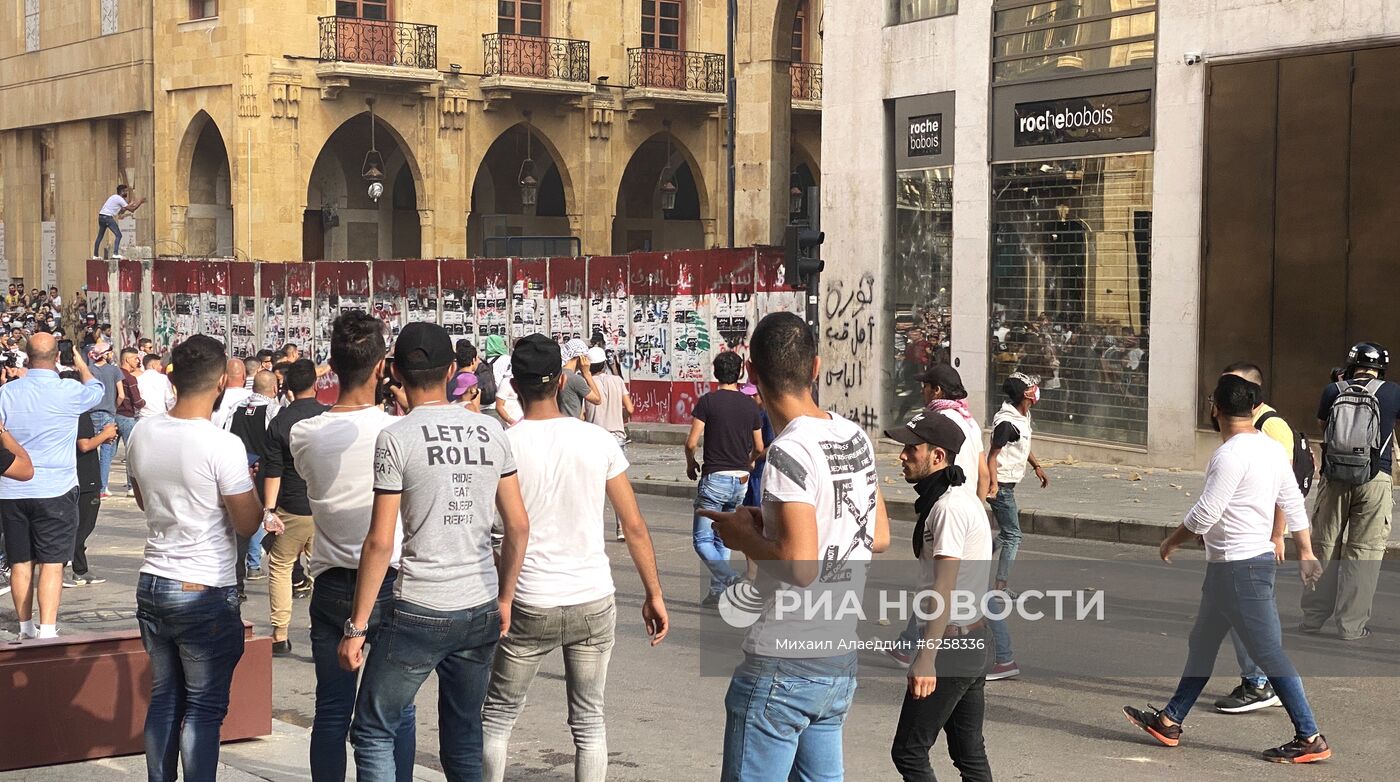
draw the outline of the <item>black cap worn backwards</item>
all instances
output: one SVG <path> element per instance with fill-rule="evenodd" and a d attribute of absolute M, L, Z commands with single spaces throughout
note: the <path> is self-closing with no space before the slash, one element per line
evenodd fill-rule
<path fill-rule="evenodd" d="M 402 370 L 418 370 L 435 369 L 448 366 L 455 360 L 455 352 L 451 338 L 444 328 L 436 324 L 425 322 L 413 322 L 403 328 L 394 344 L 394 363 Z"/>
<path fill-rule="evenodd" d="M 513 376 L 522 382 L 532 385 L 546 385 L 556 381 L 562 370 L 562 358 L 559 344 L 545 335 L 536 333 L 523 337 L 516 342 L 511 354 L 511 368 Z"/>
<path fill-rule="evenodd" d="M 905 425 L 887 430 L 886 436 L 904 445 L 926 444 L 940 448 L 947 452 L 950 460 L 960 451 L 966 439 L 966 435 L 958 425 L 942 414 L 930 411 L 923 411 L 914 415 Z"/>
<path fill-rule="evenodd" d="M 932 365 L 925 371 L 917 375 L 915 379 L 922 383 L 929 383 L 942 389 L 946 398 L 955 400 L 967 397 L 960 375 L 956 369 L 950 365 L 941 363 Z"/>

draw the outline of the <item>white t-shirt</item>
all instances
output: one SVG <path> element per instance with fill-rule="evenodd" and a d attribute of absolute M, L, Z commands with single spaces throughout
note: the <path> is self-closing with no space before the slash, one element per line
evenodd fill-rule
<path fill-rule="evenodd" d="M 120 195 L 112 194 L 105 202 L 98 213 L 101 215 L 115 217 L 123 209 L 128 206 L 128 201 Z"/>
<path fill-rule="evenodd" d="M 959 426 L 965 434 L 965 441 L 954 460 L 954 464 L 962 469 L 966 478 L 965 482 L 958 487 L 954 487 L 953 491 L 962 491 L 980 502 L 981 498 L 977 497 L 977 490 L 979 470 L 979 464 L 984 461 L 981 427 L 975 421 L 965 417 L 955 410 L 941 410 L 940 413 Z"/>
<path fill-rule="evenodd" d="M 1262 432 L 1252 431 L 1233 436 L 1216 450 L 1206 471 L 1205 485 L 1200 496 L 1185 518 L 1184 526 L 1193 533 L 1203 536 L 1209 562 L 1226 562 L 1243 560 L 1273 552 L 1272 533 L 1275 506 L 1283 507 L 1289 533 L 1309 527 L 1303 498 L 1287 454 L 1277 442 Z"/>
<path fill-rule="evenodd" d="M 818 536 L 817 554 L 821 559 L 818 579 L 804 589 L 759 581 L 759 591 L 766 594 L 777 589 L 804 591 L 803 603 L 815 603 L 823 592 L 833 592 L 833 605 L 840 606 L 850 590 L 859 596 L 863 590 L 866 565 L 873 555 L 878 485 L 873 446 L 865 432 L 856 424 L 833 413 L 826 419 L 802 416 L 791 421 L 769 446 L 762 482 L 765 538 L 777 540 L 778 504 L 796 503 L 814 506 Z M 856 619 L 853 615 L 836 621 L 805 621 L 800 614 L 777 618 L 771 603 L 750 629 L 743 646 L 747 653 L 786 657 L 829 657 L 845 653 L 839 648 L 820 646 L 838 637 L 855 639 Z M 807 646 L 801 642 L 812 641 L 819 645 Z"/>
<path fill-rule="evenodd" d="M 951 601 L 950 623 L 965 626 L 975 623 L 979 617 L 981 604 L 988 587 L 991 574 L 992 540 L 986 513 L 981 502 L 970 493 L 949 490 L 940 497 L 931 510 L 925 526 L 921 563 L 925 589 L 931 588 L 938 564 L 936 557 L 952 557 L 960 560 L 954 588 L 961 595 Z M 970 605 L 978 607 L 972 614 L 960 613 L 960 606 Z"/>
<path fill-rule="evenodd" d="M 175 398 L 173 388 L 167 376 L 155 370 L 144 370 L 137 378 L 137 386 L 146 405 L 137 412 L 138 419 L 148 418 L 164 414 L 175 404 Z"/>
<path fill-rule="evenodd" d="M 530 535 L 515 597 L 525 605 L 547 608 L 577 605 L 605 598 L 615 591 L 605 544 L 604 508 L 606 481 L 624 473 L 629 465 L 614 437 L 607 431 L 572 417 L 546 420 L 524 420 L 505 432 L 513 451 L 530 526 Z"/>
<path fill-rule="evenodd" d="M 211 587 L 226 587 L 236 584 L 236 536 L 221 498 L 253 491 L 244 444 L 235 436 L 216 428 L 209 420 L 173 418 L 165 414 L 146 419 L 132 431 L 128 449 L 128 464 L 144 501 L 148 532 L 141 572 Z"/>
<path fill-rule="evenodd" d="M 221 403 L 212 413 L 211 419 L 214 424 L 221 429 L 227 429 L 229 419 L 236 408 L 249 400 L 252 395 L 252 391 L 243 385 L 229 387 L 225 391 Z"/>
<path fill-rule="evenodd" d="M 523 418 L 524 412 L 517 393 L 511 384 L 510 356 L 503 356 L 493 365 L 493 370 L 497 384 L 497 400 L 503 403 L 506 413 L 511 420 L 518 421 Z"/>
<path fill-rule="evenodd" d="M 381 431 L 398 420 L 377 406 L 345 413 L 332 411 L 300 421 L 290 430 L 290 449 L 299 473 L 305 481 L 315 527 L 315 540 L 309 566 L 313 579 L 329 568 L 358 569 L 363 543 L 370 528 L 374 495 L 373 489 L 375 444 Z M 390 566 L 397 568 L 401 554 L 403 531 L 401 523 L 396 523 Z"/>

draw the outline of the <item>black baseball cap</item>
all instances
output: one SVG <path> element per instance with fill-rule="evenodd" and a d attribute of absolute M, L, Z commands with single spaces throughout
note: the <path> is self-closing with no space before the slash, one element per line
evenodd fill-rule
<path fill-rule="evenodd" d="M 955 400 L 965 398 L 967 394 L 958 371 L 950 365 L 940 363 L 930 367 L 924 372 L 917 375 L 915 379 L 922 383 L 928 383 L 943 389 L 947 398 Z"/>
<path fill-rule="evenodd" d="M 511 354 L 511 368 L 513 376 L 523 383 L 534 385 L 546 385 L 556 381 L 562 370 L 562 356 L 559 344 L 545 335 L 536 333 L 523 337 L 516 342 Z"/>
<path fill-rule="evenodd" d="M 455 353 L 450 335 L 444 328 L 436 324 L 427 322 L 413 322 L 403 328 L 394 345 L 394 363 L 401 370 L 418 370 L 435 369 L 448 366 L 455 361 Z"/>
<path fill-rule="evenodd" d="M 885 431 L 886 436 L 904 445 L 913 445 L 926 444 L 943 449 L 952 458 L 960 451 L 966 439 L 966 435 L 958 425 L 942 414 L 930 411 L 920 411 L 902 426 Z"/>

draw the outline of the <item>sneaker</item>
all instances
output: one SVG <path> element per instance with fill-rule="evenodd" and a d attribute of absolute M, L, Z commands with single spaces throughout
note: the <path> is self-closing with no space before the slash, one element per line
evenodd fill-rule
<path fill-rule="evenodd" d="M 311 595 L 313 587 L 313 582 L 309 579 L 303 581 L 293 585 L 293 595 L 294 599 L 303 599 Z"/>
<path fill-rule="evenodd" d="M 245 581 L 254 581 L 265 580 L 267 577 L 267 573 L 259 567 L 260 568 L 251 568 L 247 570 L 245 577 Z"/>
<path fill-rule="evenodd" d="M 1167 725 L 1161 712 L 1149 705 L 1144 711 L 1128 706 L 1123 706 L 1123 712 L 1130 722 L 1142 729 L 1159 742 L 1165 746 L 1172 747 L 1178 746 L 1182 732 L 1181 725 Z"/>
<path fill-rule="evenodd" d="M 1353 641 L 1362 640 L 1368 638 L 1372 635 L 1372 630 L 1368 627 L 1363 629 L 1361 633 L 1356 635 L 1350 636 L 1338 635 L 1338 639 L 1344 641 Z"/>
<path fill-rule="evenodd" d="M 75 588 L 87 585 L 82 579 L 81 577 L 65 575 L 62 580 L 62 588 Z"/>
<path fill-rule="evenodd" d="M 280 641 L 274 641 L 272 645 L 272 652 L 274 656 L 289 656 L 292 652 L 292 646 L 290 640 L 282 640 Z"/>
<path fill-rule="evenodd" d="M 1321 634 L 1324 629 L 1320 626 L 1311 626 L 1301 622 L 1297 627 L 1297 630 L 1302 633 L 1312 635 Z"/>
<path fill-rule="evenodd" d="M 106 500 L 111 498 L 112 494 L 108 491 L 104 491 L 100 493 L 100 500 Z"/>
<path fill-rule="evenodd" d="M 1270 762 L 1290 764 L 1300 764 L 1316 762 L 1330 758 L 1332 754 L 1330 747 L 1323 736 L 1319 734 L 1310 740 L 1297 738 L 1279 747 L 1265 750 L 1261 754 L 1263 759 Z"/>
<path fill-rule="evenodd" d="M 625 541 L 625 535 L 620 525 L 615 530 L 615 541 Z"/>
<path fill-rule="evenodd" d="M 1019 676 L 1021 672 L 1014 660 L 1006 663 L 998 663 L 993 666 L 986 676 L 986 681 L 994 681 L 1011 678 Z"/>
<path fill-rule="evenodd" d="M 1273 706 L 1281 706 L 1281 701 L 1267 681 L 1262 687 L 1257 687 L 1247 680 L 1242 680 L 1241 684 L 1234 689 L 1228 696 L 1218 699 L 1214 704 L 1217 711 L 1229 714 L 1236 714 L 1245 713 Z"/>
<path fill-rule="evenodd" d="M 720 594 L 713 593 L 706 596 L 699 604 L 701 608 L 717 608 L 720 601 Z"/>
<path fill-rule="evenodd" d="M 106 583 L 107 580 L 89 572 L 75 578 L 80 581 L 85 585 L 96 585 Z"/>
<path fill-rule="evenodd" d="M 908 651 L 891 646 L 884 649 L 885 655 L 902 667 L 907 669 L 912 663 L 913 659 L 913 655 Z"/>

